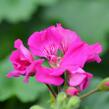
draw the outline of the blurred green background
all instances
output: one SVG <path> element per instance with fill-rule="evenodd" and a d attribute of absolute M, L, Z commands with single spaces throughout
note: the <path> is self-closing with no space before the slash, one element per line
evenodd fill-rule
<path fill-rule="evenodd" d="M 77 32 L 81 37 L 83 39 L 91 44 L 91 43 L 100 42 L 103 46 L 103 52 L 101 56 L 103 60 L 101 64 L 93 63 L 89 64 L 85 66 L 85 70 L 94 74 L 95 78 L 94 80 L 93 78 L 90 88 L 85 91 L 95 87 L 98 82 L 103 78 L 109 76 L 109 0 L 0 0 L 0 109 L 29 109 L 29 107 L 35 104 L 39 104 L 48 107 L 49 102 L 49 98 L 48 94 L 47 89 L 44 85 L 37 83 L 32 77 L 31 79 L 29 83 L 30 84 L 24 84 L 22 78 L 16 79 L 7 79 L 6 76 L 7 73 L 12 70 L 12 67 L 10 63 L 8 58 L 10 54 L 13 49 L 13 43 L 15 39 L 20 38 L 24 41 L 25 45 L 27 41 L 27 38 L 33 33 L 31 32 L 37 31 L 59 22 L 63 24 L 63 26 L 71 29 Z M 108 92 L 106 93 L 99 93 L 90 97 L 82 102 L 81 109 L 109 109 L 109 94 Z"/>

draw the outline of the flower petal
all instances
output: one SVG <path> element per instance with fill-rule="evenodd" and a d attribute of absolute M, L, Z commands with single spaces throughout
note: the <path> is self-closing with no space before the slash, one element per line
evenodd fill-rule
<path fill-rule="evenodd" d="M 101 48 L 101 45 L 97 44 L 92 45 L 88 45 L 88 44 L 84 42 L 81 42 L 74 45 L 73 43 L 72 46 L 69 48 L 68 53 L 67 51 L 63 58 L 61 62 L 61 66 L 65 67 L 66 66 L 77 66 L 83 68 L 86 62 L 90 62 L 95 61 L 100 62 L 101 60 L 99 56 L 99 52 L 100 54 L 102 50 Z"/>
<path fill-rule="evenodd" d="M 56 30 L 57 29 L 60 35 L 60 37 L 62 37 L 61 45 L 61 49 L 63 52 L 64 54 L 66 52 L 71 45 L 73 42 L 73 44 L 81 41 L 80 37 L 79 36 L 76 32 L 69 30 L 71 29 L 66 29 L 61 26 L 61 24 L 57 24 Z"/>
<path fill-rule="evenodd" d="M 8 78 L 15 77 L 19 77 L 21 75 L 18 71 L 14 70 L 14 71 L 9 72 L 7 75 Z"/>
<path fill-rule="evenodd" d="M 15 45 L 15 49 L 16 47 L 19 51 L 24 57 L 25 58 L 29 60 L 31 62 L 33 59 L 33 57 L 29 50 L 24 46 L 22 41 L 19 39 L 18 38 L 15 42 L 14 47 Z"/>
<path fill-rule="evenodd" d="M 57 51 L 59 47 L 60 38 L 57 31 L 56 32 L 55 26 L 52 26 L 44 30 L 39 32 L 35 32 L 30 36 L 28 40 L 28 44 L 30 48 L 30 49 L 33 53 L 34 55 L 47 58 L 52 55 L 56 55 L 57 53 Z"/>
<path fill-rule="evenodd" d="M 26 69 L 26 73 L 24 78 L 24 82 L 27 83 L 29 81 L 29 77 L 35 75 L 36 73 L 36 67 L 37 67 L 41 66 L 44 61 L 43 59 L 38 59 L 40 60 L 36 60 L 32 62 L 30 66 Z"/>
<path fill-rule="evenodd" d="M 44 67 L 39 67 L 41 68 L 37 68 L 36 79 L 37 81 L 42 83 L 56 85 L 54 86 L 59 86 L 64 82 L 63 78 L 62 78 L 58 76 L 54 76 L 50 75 L 50 74 L 52 70 L 53 69 L 49 69 Z"/>
<path fill-rule="evenodd" d="M 80 73 L 77 73 L 73 74 L 70 76 L 69 85 L 72 86 L 77 86 L 81 84 L 86 77 L 86 75 Z"/>

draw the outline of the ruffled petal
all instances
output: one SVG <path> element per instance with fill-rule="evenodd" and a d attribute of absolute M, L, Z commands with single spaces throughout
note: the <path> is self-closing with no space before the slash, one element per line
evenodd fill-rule
<path fill-rule="evenodd" d="M 14 70 L 14 71 L 9 72 L 7 75 L 8 78 L 15 77 L 19 77 L 21 75 L 18 71 Z"/>
<path fill-rule="evenodd" d="M 60 76 L 64 73 L 66 69 L 64 68 L 59 68 L 61 67 L 52 69 L 52 72 L 49 74 L 52 76 Z"/>
<path fill-rule="evenodd" d="M 86 77 L 86 75 L 80 73 L 77 73 L 73 74 L 70 76 L 69 83 L 70 86 L 77 86 L 81 84 Z"/>
<path fill-rule="evenodd" d="M 22 55 L 22 59 L 23 57 L 29 60 L 30 62 L 33 61 L 33 57 L 29 50 L 24 46 L 22 41 L 19 39 L 18 38 L 15 42 L 14 47 L 17 48 Z"/>
<path fill-rule="evenodd" d="M 50 75 L 50 74 L 52 70 L 52 69 L 47 68 L 43 67 L 39 67 L 41 68 L 37 68 L 36 71 L 37 71 L 36 76 L 36 80 L 39 82 L 47 84 L 51 84 L 57 86 L 61 86 L 59 85 L 63 84 L 64 81 L 63 78 L 62 78 L 58 76 L 54 76 Z"/>
<path fill-rule="evenodd" d="M 56 32 L 55 26 L 52 26 L 44 30 L 39 32 L 35 32 L 29 37 L 28 42 L 28 46 L 29 44 L 30 49 L 34 55 L 42 57 L 49 58 L 51 56 L 56 55 L 59 47 L 60 40 L 61 40 L 59 36 L 57 30 Z"/>
<path fill-rule="evenodd" d="M 66 29 L 61 26 L 61 24 L 57 24 L 57 27 L 56 28 L 58 31 L 62 40 L 61 39 L 60 48 L 63 52 L 64 54 L 66 52 L 71 45 L 73 42 L 73 44 L 81 41 L 80 37 L 79 36 L 76 32 L 69 30 L 71 29 Z"/>
<path fill-rule="evenodd" d="M 73 43 L 72 46 L 69 48 L 68 53 L 67 51 L 63 58 L 61 62 L 61 66 L 65 67 L 66 66 L 77 66 L 83 68 L 85 64 L 85 63 L 95 61 L 100 62 L 101 60 L 99 56 L 100 52 L 101 54 L 102 49 L 100 44 L 88 45 L 88 44 L 84 42 L 81 42 L 74 45 Z"/>
<path fill-rule="evenodd" d="M 40 60 L 36 60 L 32 62 L 30 66 L 26 69 L 26 73 L 24 78 L 24 82 L 27 83 L 28 83 L 29 79 L 30 76 L 34 76 L 36 73 L 36 67 L 40 67 L 44 61 L 43 59 L 38 59 Z"/>

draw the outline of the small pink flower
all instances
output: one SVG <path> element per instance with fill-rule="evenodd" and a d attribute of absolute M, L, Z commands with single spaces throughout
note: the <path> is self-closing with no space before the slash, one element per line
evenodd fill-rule
<path fill-rule="evenodd" d="M 67 88 L 65 92 L 69 95 L 71 96 L 78 95 L 79 94 L 79 90 L 77 88 L 73 87 L 68 87 L 68 90 Z"/>
<path fill-rule="evenodd" d="M 88 87 L 90 79 L 94 76 L 93 75 L 84 71 L 84 70 L 80 68 L 77 68 L 75 69 L 70 70 L 72 71 L 68 70 L 71 71 L 67 73 L 69 73 L 69 84 L 70 86 L 77 87 L 78 86 L 81 91 Z"/>
<path fill-rule="evenodd" d="M 13 51 L 10 57 L 10 61 L 12 62 L 14 69 L 14 71 L 11 71 L 11 72 L 7 74 L 8 79 L 9 78 L 15 76 L 13 77 L 18 77 L 22 75 L 26 77 L 25 78 L 24 81 L 27 82 L 30 76 L 34 75 L 35 73 L 35 67 L 38 63 L 39 64 L 41 65 L 43 61 L 44 60 L 38 60 L 36 61 L 34 60 L 32 55 L 28 49 L 24 47 L 24 46 L 21 40 L 19 39 L 16 40 L 14 45 L 17 50 Z"/>

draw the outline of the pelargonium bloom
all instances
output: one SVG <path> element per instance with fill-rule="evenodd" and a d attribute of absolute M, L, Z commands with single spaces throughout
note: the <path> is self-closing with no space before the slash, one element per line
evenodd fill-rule
<path fill-rule="evenodd" d="M 14 70 L 7 74 L 7 76 L 8 78 L 13 77 L 18 77 L 22 75 L 22 76 L 26 76 L 25 77 L 24 81 L 27 82 L 30 76 L 36 75 L 35 74 L 36 70 L 35 70 L 37 65 L 41 65 L 43 62 L 43 60 L 42 59 L 38 60 L 34 60 L 34 59 L 30 51 L 25 47 L 24 46 L 21 40 L 19 39 L 18 38 L 15 42 L 14 47 L 18 50 L 13 51 L 10 57 L 10 61 L 12 62 L 14 69 Z"/>
<path fill-rule="evenodd" d="M 89 80 L 92 78 L 92 74 L 88 73 L 83 70 L 84 66 L 86 63 L 95 61 L 99 63 L 101 60 L 99 56 L 100 52 L 101 54 L 102 49 L 101 45 L 99 43 L 93 44 L 95 45 L 90 45 L 80 39 L 79 35 L 73 31 L 69 30 L 70 29 L 65 29 L 59 24 L 55 27 L 56 26 L 52 26 L 42 31 L 33 33 L 30 37 L 28 41 L 28 46 L 29 44 L 30 49 L 33 53 L 33 54 L 37 56 L 46 58 L 48 60 L 52 70 L 51 70 L 47 73 L 45 73 L 46 77 L 50 79 L 50 78 L 47 74 L 60 76 L 66 72 L 67 72 L 69 85 L 72 86 L 77 87 L 77 85 L 80 89 L 81 90 L 85 89 L 88 85 L 89 84 Z M 37 80 L 41 81 L 39 77 L 43 74 L 39 72 L 38 76 L 36 75 Z M 56 71 L 54 71 L 58 69 L 65 69 L 59 72 Z M 58 52 L 61 52 L 61 55 L 58 54 Z M 46 78 L 45 79 L 46 81 Z"/>
<path fill-rule="evenodd" d="M 101 45 L 98 43 L 96 43 L 92 45 L 90 45 L 82 40 L 81 39 L 77 33 L 71 30 L 63 28 L 60 23 L 56 25 L 58 26 L 51 26 L 46 29 L 39 32 L 35 32 L 29 37 L 28 42 L 29 47 L 30 51 L 25 47 L 24 46 L 21 40 L 19 39 L 15 41 L 15 48 L 18 50 L 13 51 L 10 57 L 10 61 L 11 61 L 14 67 L 14 71 L 10 72 L 7 76 L 10 77 L 15 76 L 13 77 L 25 76 L 25 81 L 28 81 L 29 77 L 34 75 L 37 81 L 42 83 L 47 84 L 58 86 L 62 85 L 64 83 L 64 79 L 62 75 L 64 75 L 65 72 L 66 74 L 67 80 L 69 87 L 73 87 L 78 88 L 79 91 L 81 91 L 88 87 L 90 80 L 93 76 L 92 74 L 87 72 L 88 71 L 84 71 L 84 67 L 86 63 L 97 61 L 95 62 L 101 62 L 101 58 L 99 56 L 100 52 L 101 54 L 102 49 Z M 48 62 L 49 66 L 44 66 L 43 63 L 46 60 Z M 33 55 L 39 57 L 37 61 L 33 56 Z"/>
<path fill-rule="evenodd" d="M 54 71 L 53 69 L 47 68 L 43 66 L 42 65 L 44 61 L 44 59 L 41 59 L 35 60 L 33 56 L 29 50 L 25 47 L 24 46 L 21 40 L 19 39 L 18 38 L 15 42 L 14 47 L 18 50 L 13 51 L 10 57 L 10 61 L 11 61 L 14 67 L 14 71 L 12 71 L 9 73 L 7 75 L 8 78 L 13 77 L 25 76 L 24 81 L 27 82 L 28 82 L 29 77 L 32 76 L 36 76 L 38 77 L 37 81 L 42 82 L 46 84 L 50 84 L 55 85 L 57 86 L 62 84 L 64 82 L 63 78 L 60 77 L 60 75 L 53 75 L 49 73 L 53 73 Z M 63 69 L 59 68 L 60 69 L 54 70 L 59 73 L 60 71 L 61 73 Z"/>

